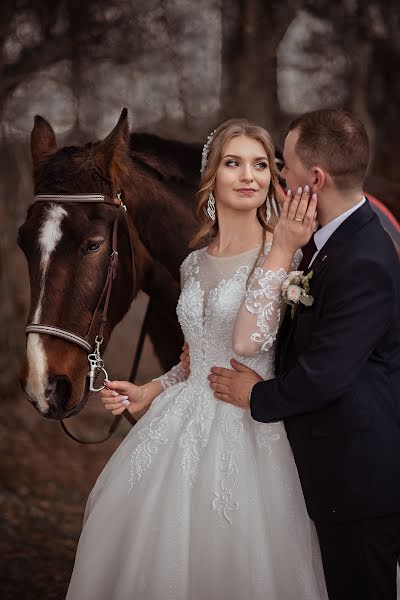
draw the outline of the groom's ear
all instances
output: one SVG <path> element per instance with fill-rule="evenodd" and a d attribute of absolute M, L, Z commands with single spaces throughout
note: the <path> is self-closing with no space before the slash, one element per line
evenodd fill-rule
<path fill-rule="evenodd" d="M 317 166 L 313 168 L 312 173 L 313 182 L 311 186 L 311 188 L 312 192 L 319 193 L 325 185 L 327 181 L 327 176 L 330 176 L 322 168 Z"/>

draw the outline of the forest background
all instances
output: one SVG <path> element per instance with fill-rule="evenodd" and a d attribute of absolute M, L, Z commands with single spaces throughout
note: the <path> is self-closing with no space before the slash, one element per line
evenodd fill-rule
<path fill-rule="evenodd" d="M 249 0 L 2 0 L 0 7 L 0 323 L 0 391 L 2 399 L 0 422 L 1 479 L 0 484 L 0 552 L 3 558 L 0 585 L 3 598 L 64 598 L 72 566 L 86 497 L 98 473 L 127 430 L 126 425 L 113 440 L 101 446 L 79 446 L 64 435 L 58 424 L 40 418 L 19 391 L 18 374 L 25 346 L 24 328 L 29 304 L 29 283 L 25 259 L 16 245 L 16 233 L 33 198 L 29 138 L 35 114 L 41 114 L 51 122 L 60 145 L 82 143 L 103 138 L 114 125 L 123 106 L 129 107 L 131 129 L 191 142 L 202 142 L 216 125 L 230 116 L 244 116 L 269 129 L 279 147 L 290 119 L 305 111 L 325 107 L 341 107 L 351 110 L 365 122 L 373 149 L 366 189 L 382 200 L 400 220 L 400 131 L 398 114 L 400 103 L 400 5 L 394 0 L 369 1 L 355 0 L 292 0 L 284 1 Z M 127 377 L 147 299 L 141 293 L 126 317 L 116 330 L 106 355 L 114 379 Z M 82 415 L 69 420 L 73 432 L 89 439 L 103 434 L 109 421 L 94 395 Z M 137 380 L 143 382 L 160 373 L 160 367 L 147 340 Z"/>

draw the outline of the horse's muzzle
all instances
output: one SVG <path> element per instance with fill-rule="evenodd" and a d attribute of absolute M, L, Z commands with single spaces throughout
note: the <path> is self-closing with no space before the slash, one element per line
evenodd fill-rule
<path fill-rule="evenodd" d="M 68 376 L 62 375 L 54 375 L 49 377 L 45 389 L 45 394 L 46 402 L 39 402 L 33 393 L 27 390 L 24 384 L 21 382 L 25 394 L 28 399 L 35 407 L 42 417 L 58 420 L 72 415 L 80 411 L 75 407 L 71 409 L 69 405 L 72 395 L 72 384 Z"/>
<path fill-rule="evenodd" d="M 45 390 L 45 394 L 48 401 L 49 408 L 45 416 L 48 418 L 58 419 L 64 417 L 69 411 L 68 405 L 71 399 L 72 393 L 72 385 L 70 379 L 64 375 L 54 375 L 49 377 Z"/>

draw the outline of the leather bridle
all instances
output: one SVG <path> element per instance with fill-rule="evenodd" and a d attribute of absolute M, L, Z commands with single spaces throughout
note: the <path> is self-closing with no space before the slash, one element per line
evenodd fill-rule
<path fill-rule="evenodd" d="M 133 296 L 135 298 L 137 282 L 133 242 L 127 216 L 127 208 L 121 198 L 121 194 L 117 193 L 115 198 L 107 195 L 96 194 L 62 195 L 41 194 L 34 197 L 34 202 L 69 203 L 102 203 L 113 208 L 118 211 L 114 219 L 112 229 L 112 251 L 110 256 L 106 279 L 88 329 L 84 337 L 66 329 L 49 324 L 37 323 L 27 323 L 26 334 L 33 333 L 45 334 L 68 340 L 88 352 L 88 358 L 90 369 L 88 374 L 90 391 L 100 391 L 105 387 L 104 382 L 98 389 L 94 386 L 96 377 L 101 371 L 105 379 L 109 378 L 100 354 L 100 347 L 103 342 L 113 284 L 117 272 L 118 262 L 118 233 L 119 215 L 121 211 L 124 215 L 130 243 L 133 286 Z M 94 336 L 95 322 L 103 303 L 102 315 L 98 332 Z"/>

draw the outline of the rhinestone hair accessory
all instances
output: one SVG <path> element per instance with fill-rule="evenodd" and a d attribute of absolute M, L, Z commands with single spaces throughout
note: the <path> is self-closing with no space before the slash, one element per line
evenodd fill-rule
<path fill-rule="evenodd" d="M 212 142 L 216 129 L 211 132 L 207 138 L 207 140 L 203 147 L 200 172 L 202 176 L 207 165 L 210 146 Z"/>

